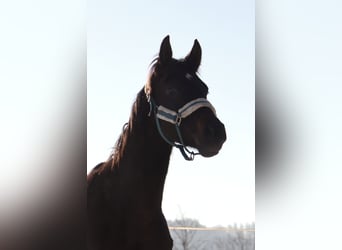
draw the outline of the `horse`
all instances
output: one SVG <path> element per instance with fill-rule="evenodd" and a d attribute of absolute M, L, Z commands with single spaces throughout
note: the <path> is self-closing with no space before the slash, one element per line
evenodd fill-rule
<path fill-rule="evenodd" d="M 159 55 L 152 61 L 147 81 L 139 92 L 133 105 L 128 123 L 124 127 L 109 158 L 95 167 L 87 176 L 87 250 L 172 250 L 173 242 L 161 207 L 165 180 L 168 170 L 170 156 L 173 147 L 178 148 L 186 160 L 193 160 L 198 153 L 204 157 L 211 157 L 218 153 L 226 139 L 225 125 L 217 118 L 215 109 L 207 99 L 208 87 L 199 77 L 197 73 L 201 62 L 202 50 L 197 38 L 190 52 L 185 58 L 176 60 L 172 56 L 172 51 L 169 36 L 165 36 L 160 46 Z"/>

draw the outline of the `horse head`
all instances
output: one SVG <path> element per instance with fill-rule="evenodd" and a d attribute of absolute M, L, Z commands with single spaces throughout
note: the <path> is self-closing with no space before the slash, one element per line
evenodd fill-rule
<path fill-rule="evenodd" d="M 156 120 L 157 125 L 159 132 L 166 142 L 180 149 L 186 159 L 191 160 L 195 154 L 200 154 L 205 157 L 211 157 L 218 153 L 226 139 L 226 134 L 224 124 L 217 118 L 215 109 L 207 99 L 208 91 L 208 87 L 200 78 L 197 73 L 199 67 L 201 62 L 202 51 L 199 42 L 195 39 L 192 49 L 185 58 L 177 60 L 172 57 L 172 49 L 170 44 L 169 35 L 162 40 L 158 57 L 154 60 L 149 78 L 145 87 L 145 92 L 151 107 L 151 111 Z M 188 147 L 197 149 L 198 153 L 189 150 Z"/>

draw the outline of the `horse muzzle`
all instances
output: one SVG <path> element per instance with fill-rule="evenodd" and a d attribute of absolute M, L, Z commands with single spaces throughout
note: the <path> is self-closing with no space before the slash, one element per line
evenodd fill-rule
<path fill-rule="evenodd" d="M 196 147 L 201 155 L 205 157 L 211 157 L 215 155 L 219 152 L 227 138 L 224 124 L 218 119 L 216 118 L 212 121 L 207 123 L 203 126 L 201 126 L 200 131 L 200 136 L 197 137 L 197 140 L 195 137 Z"/>

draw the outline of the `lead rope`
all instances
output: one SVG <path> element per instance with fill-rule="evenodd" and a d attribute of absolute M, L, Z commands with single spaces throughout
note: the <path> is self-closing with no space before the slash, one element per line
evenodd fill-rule
<path fill-rule="evenodd" d="M 168 139 L 166 137 L 162 131 L 160 124 L 160 122 L 157 116 L 155 116 L 158 131 L 162 138 L 170 145 L 175 147 L 179 149 L 183 156 L 186 160 L 190 161 L 194 160 L 194 156 L 200 154 L 189 150 L 185 145 L 183 141 L 183 139 L 181 135 L 179 125 L 177 124 L 175 125 L 176 127 L 177 134 L 179 138 L 180 142 L 180 144 L 179 144 L 172 142 Z M 189 155 L 186 154 L 188 153 Z"/>

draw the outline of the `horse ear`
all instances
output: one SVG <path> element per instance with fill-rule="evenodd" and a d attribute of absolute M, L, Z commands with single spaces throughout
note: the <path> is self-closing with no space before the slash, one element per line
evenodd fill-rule
<path fill-rule="evenodd" d="M 172 51 L 170 43 L 169 35 L 167 35 L 163 40 L 161 44 L 159 55 L 159 60 L 162 64 L 170 62 L 170 61 L 172 58 Z"/>
<path fill-rule="evenodd" d="M 195 39 L 191 52 L 185 57 L 185 61 L 188 65 L 190 69 L 191 70 L 195 72 L 197 71 L 200 65 L 201 61 L 202 52 L 201 51 L 201 47 L 197 39 Z"/>

